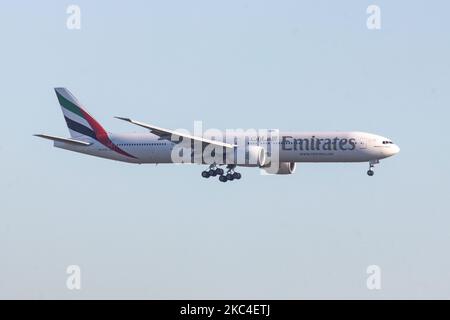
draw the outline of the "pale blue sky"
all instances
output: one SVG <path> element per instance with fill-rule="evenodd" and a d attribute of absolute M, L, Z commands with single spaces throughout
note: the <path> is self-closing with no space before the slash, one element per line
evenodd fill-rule
<path fill-rule="evenodd" d="M 450 185 L 448 125 L 450 98 L 449 1 L 188 1 L 12 1 L 0 3 L 0 35 L 2 40 L 0 66 L 0 105 L 2 111 L 0 185 L 0 298 L 378 298 L 450 298 L 450 214 L 448 196 Z M 201 166 L 133 165 L 107 161 L 52 148 L 51 143 L 32 137 L 34 133 L 69 135 L 53 90 L 55 86 L 67 86 L 109 131 L 142 131 L 112 118 L 117 115 L 127 116 L 168 128 L 192 128 L 193 120 L 203 120 L 206 128 L 275 128 L 290 130 L 362 130 L 390 137 L 401 147 L 401 154 L 380 163 L 373 178 L 366 177 L 367 164 L 300 164 L 293 176 L 261 176 L 256 169 L 242 169 L 243 180 L 226 184 L 200 178 Z M 82 291 L 67 291 L 65 268 L 73 263 L 82 266 Z M 377 263 L 382 269 L 382 291 L 369 291 L 366 287 L 366 266 Z M 381 6 L 382 30 L 370 32 L 366 27 L 366 7 L 372 3 Z M 74 2 L 82 8 L 81 31 L 66 30 L 66 7 Z"/>

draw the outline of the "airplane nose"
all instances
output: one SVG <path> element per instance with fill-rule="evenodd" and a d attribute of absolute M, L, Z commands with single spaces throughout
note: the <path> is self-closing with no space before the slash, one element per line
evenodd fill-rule
<path fill-rule="evenodd" d="M 400 152 L 400 148 L 396 145 L 394 145 L 393 148 L 392 152 L 394 153 L 392 154 L 396 154 Z"/>

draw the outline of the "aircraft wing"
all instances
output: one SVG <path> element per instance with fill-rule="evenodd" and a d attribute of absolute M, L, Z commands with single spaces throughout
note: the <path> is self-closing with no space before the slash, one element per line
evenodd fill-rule
<path fill-rule="evenodd" d="M 167 129 L 162 128 L 137 121 L 127 118 L 119 117 L 114 117 L 116 118 L 125 121 L 129 122 L 147 129 L 152 133 L 162 138 L 169 140 L 173 137 L 173 138 L 180 137 L 193 140 L 202 142 L 204 144 L 209 144 L 221 147 L 224 147 L 232 149 L 238 145 L 225 143 L 223 142 L 190 135 Z"/>
<path fill-rule="evenodd" d="M 67 143 L 74 145 L 83 146 L 88 146 L 92 144 L 92 143 L 87 142 L 73 139 L 57 137 L 43 134 L 35 134 L 34 136 L 50 140 L 55 141 Z"/>

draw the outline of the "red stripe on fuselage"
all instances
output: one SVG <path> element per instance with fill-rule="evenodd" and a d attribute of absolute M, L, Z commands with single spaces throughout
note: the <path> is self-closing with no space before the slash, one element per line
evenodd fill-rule
<path fill-rule="evenodd" d="M 95 134 L 98 141 L 110 149 L 124 156 L 136 159 L 138 159 L 134 156 L 129 154 L 120 148 L 111 141 L 107 133 L 101 125 L 91 116 L 85 111 L 81 108 L 80 107 L 81 113 L 82 111 L 84 117 L 89 124 L 93 130 Z"/>

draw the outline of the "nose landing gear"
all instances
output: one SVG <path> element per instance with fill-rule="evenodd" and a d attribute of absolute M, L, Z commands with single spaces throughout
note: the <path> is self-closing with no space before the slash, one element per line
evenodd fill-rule
<path fill-rule="evenodd" d="M 374 171 L 373 169 L 375 165 L 379 163 L 379 160 L 372 160 L 370 161 L 369 162 L 369 171 L 368 169 L 367 173 L 369 176 L 373 176 L 374 175 Z"/>

